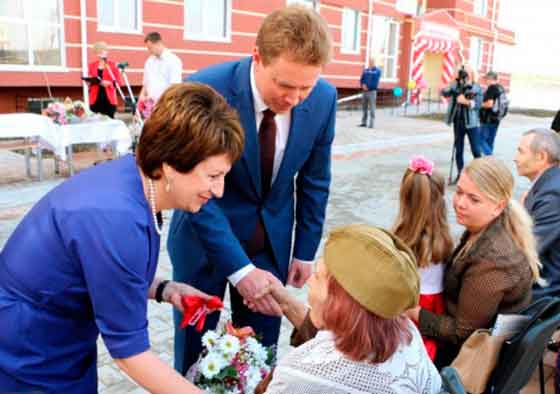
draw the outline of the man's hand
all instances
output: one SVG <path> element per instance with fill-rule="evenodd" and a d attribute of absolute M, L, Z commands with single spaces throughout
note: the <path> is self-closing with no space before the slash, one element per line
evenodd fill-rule
<path fill-rule="evenodd" d="M 184 283 L 179 282 L 171 281 L 165 287 L 162 294 L 162 299 L 166 302 L 171 304 L 180 311 L 184 313 L 184 309 L 181 300 L 183 295 L 197 296 L 205 300 L 211 299 L 211 296 L 195 288 Z"/>
<path fill-rule="evenodd" d="M 280 283 L 276 277 L 267 271 L 256 268 L 244 277 L 236 284 L 236 288 L 243 298 L 252 304 L 258 312 L 272 316 L 281 316 L 282 312 L 281 308 L 271 295 L 269 294 L 258 299 L 254 298 L 265 289 L 270 284 L 275 282 Z"/>
<path fill-rule="evenodd" d="M 103 80 L 99 83 L 104 87 L 108 87 L 112 85 L 112 82 L 104 80 Z"/>
<path fill-rule="evenodd" d="M 300 289 L 304 285 L 311 275 L 313 270 L 313 264 L 308 263 L 304 263 L 294 258 L 291 263 L 287 280 L 287 284 Z"/>
<path fill-rule="evenodd" d="M 466 99 L 466 97 L 462 94 L 460 94 L 457 98 L 457 102 L 460 104 L 469 106 L 470 104 L 470 100 Z"/>

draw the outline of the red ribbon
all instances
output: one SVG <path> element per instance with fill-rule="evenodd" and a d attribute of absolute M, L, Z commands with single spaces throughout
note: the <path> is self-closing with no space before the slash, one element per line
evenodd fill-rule
<path fill-rule="evenodd" d="M 182 296 L 182 304 L 184 309 L 183 318 L 179 327 L 183 329 L 188 326 L 195 326 L 196 331 L 201 332 L 204 326 L 207 314 L 223 308 L 223 304 L 219 297 L 214 296 L 207 300 L 197 296 Z"/>

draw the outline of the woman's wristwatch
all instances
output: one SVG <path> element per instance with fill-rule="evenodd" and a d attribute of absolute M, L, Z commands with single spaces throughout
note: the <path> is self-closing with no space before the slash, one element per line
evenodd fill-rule
<path fill-rule="evenodd" d="M 163 302 L 164 301 L 162 297 L 163 296 L 163 292 L 166 286 L 170 281 L 171 280 L 162 280 L 158 285 L 155 294 L 155 300 L 159 303 Z"/>

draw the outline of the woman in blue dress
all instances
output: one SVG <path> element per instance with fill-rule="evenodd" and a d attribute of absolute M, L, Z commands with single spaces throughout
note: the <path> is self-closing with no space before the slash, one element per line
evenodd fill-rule
<path fill-rule="evenodd" d="M 19 224 L 0 253 L 0 392 L 97 393 L 96 339 L 100 333 L 110 354 L 120 368 L 137 383 L 153 393 L 199 393 L 196 388 L 151 352 L 148 334 L 147 299 L 165 300 L 181 310 L 180 298 L 184 294 L 206 295 L 187 285 L 155 278 L 160 242 L 162 219 L 160 212 L 165 209 L 181 209 L 196 213 L 211 197 L 222 197 L 225 174 L 242 153 L 244 137 L 237 115 L 215 91 L 201 84 L 178 84 L 169 88 L 161 98 L 145 126 L 137 148 L 137 153 L 83 172 L 59 185 L 40 200 Z"/>

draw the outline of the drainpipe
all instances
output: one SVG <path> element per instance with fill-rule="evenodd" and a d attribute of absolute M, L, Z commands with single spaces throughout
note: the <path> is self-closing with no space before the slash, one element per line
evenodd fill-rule
<path fill-rule="evenodd" d="M 80 13 L 81 47 L 82 69 L 82 75 L 87 77 L 88 73 L 87 45 L 87 29 L 86 0 L 80 0 Z M 89 107 L 89 102 L 88 87 L 84 80 L 82 81 L 83 93 L 83 100 L 85 105 Z"/>
<path fill-rule="evenodd" d="M 373 13 L 373 1 L 375 0 L 369 0 L 368 13 L 368 21 L 367 36 L 366 51 L 366 55 L 364 63 L 365 68 L 369 67 L 370 56 L 371 48 L 371 40 L 373 20 L 372 21 Z"/>
<path fill-rule="evenodd" d="M 496 9 L 498 0 L 493 0 L 491 26 L 493 38 L 492 45 L 492 51 L 491 53 L 492 61 L 489 65 L 489 70 L 494 70 L 494 63 L 497 38 L 498 33 L 496 27 Z"/>

